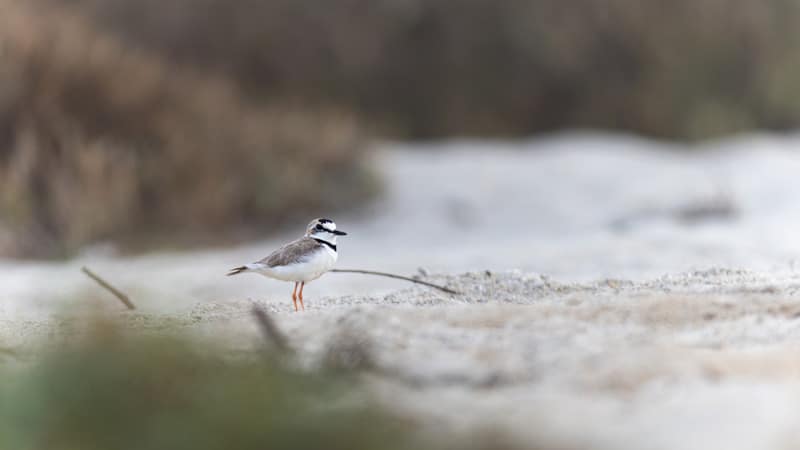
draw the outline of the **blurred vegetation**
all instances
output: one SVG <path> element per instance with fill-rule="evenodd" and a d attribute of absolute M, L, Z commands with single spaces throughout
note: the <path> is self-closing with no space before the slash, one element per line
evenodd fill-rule
<path fill-rule="evenodd" d="M 352 364 L 354 351 L 364 357 L 372 348 L 361 339 L 356 343 L 346 336 L 334 337 L 320 368 L 299 370 L 290 352 L 280 352 L 268 340 L 261 352 L 231 352 L 207 340 L 176 333 L 181 327 L 170 327 L 157 331 L 97 316 L 81 323 L 82 332 L 59 333 L 59 344 L 44 351 L 0 360 L 0 450 L 229 450 L 267 449 L 394 450 L 486 450 L 522 448 L 508 432 L 489 426 L 463 433 L 423 426 L 421 419 L 400 416 L 379 405 L 365 389 L 363 372 L 370 370 L 370 365 Z"/>
<path fill-rule="evenodd" d="M 333 103 L 356 111 L 378 126 L 401 137 L 526 134 L 568 127 L 594 127 L 620 129 L 667 138 L 701 138 L 756 128 L 784 129 L 796 126 L 800 117 L 800 3 L 792 0 L 442 0 L 172 0 L 167 7 L 161 0 L 52 0 L 84 7 L 101 25 L 134 43 L 189 65 L 225 73 L 264 99 L 289 98 L 309 103 Z"/>
<path fill-rule="evenodd" d="M 68 255 L 86 243 L 163 235 L 231 237 L 231 230 L 267 230 L 280 223 L 356 203 L 375 192 L 375 184 L 363 166 L 366 137 L 423 138 L 457 135 L 510 136 L 575 127 L 619 129 L 665 138 L 698 139 L 758 128 L 781 130 L 796 127 L 800 116 L 800 3 L 790 0 L 499 0 L 0 0 L 0 255 L 37 256 Z"/>
<path fill-rule="evenodd" d="M 167 232 L 175 240 L 258 227 L 265 229 L 292 219 L 302 219 L 371 195 L 375 186 L 363 163 L 364 135 L 353 115 L 333 108 L 302 109 L 287 103 L 253 101 L 229 79 L 176 65 L 154 53 L 129 47 L 99 30 L 81 17 L 53 7 L 37 8 L 29 2 L 0 0 L 0 231 L 1 255 L 50 256 L 68 255 L 82 245 L 106 239 L 135 241 L 147 235 Z"/>
<path fill-rule="evenodd" d="M 175 337 L 153 336 L 143 338 L 124 337 L 107 325 L 96 330 L 88 337 L 62 346 L 27 366 L 0 365 L 0 450 L 37 450 L 214 449 L 410 449 L 423 442 L 410 436 L 410 424 L 381 411 L 359 389 L 353 374 L 339 371 L 300 372 L 289 369 L 269 354 L 262 358 L 227 355 L 212 346 Z"/>

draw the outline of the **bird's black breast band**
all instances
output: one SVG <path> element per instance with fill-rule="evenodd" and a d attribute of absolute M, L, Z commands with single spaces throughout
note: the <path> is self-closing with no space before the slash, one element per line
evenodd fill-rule
<path fill-rule="evenodd" d="M 314 238 L 313 239 L 318 242 L 325 245 L 332 249 L 333 251 L 337 251 L 337 246 L 329 242 L 322 239 Z"/>

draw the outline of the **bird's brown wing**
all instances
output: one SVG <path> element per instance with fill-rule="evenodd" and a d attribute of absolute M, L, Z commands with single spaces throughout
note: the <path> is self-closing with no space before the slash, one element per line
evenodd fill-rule
<path fill-rule="evenodd" d="M 258 262 L 269 267 L 275 267 L 284 266 L 304 261 L 316 252 L 323 245 L 308 237 L 304 237 L 286 244 Z"/>

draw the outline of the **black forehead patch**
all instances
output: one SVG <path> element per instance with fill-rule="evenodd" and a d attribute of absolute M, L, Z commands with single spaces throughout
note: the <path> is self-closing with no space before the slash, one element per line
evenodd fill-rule
<path fill-rule="evenodd" d="M 328 223 L 333 223 L 333 221 L 329 219 L 323 218 L 318 220 L 320 221 L 319 222 L 323 224 Z"/>

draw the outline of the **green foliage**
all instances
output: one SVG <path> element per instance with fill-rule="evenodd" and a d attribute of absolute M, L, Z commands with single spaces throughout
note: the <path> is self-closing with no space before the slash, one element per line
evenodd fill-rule
<path fill-rule="evenodd" d="M 262 358 L 230 357 L 211 347 L 176 338 L 124 338 L 112 331 L 105 330 L 78 344 L 62 347 L 36 360 L 28 367 L 11 367 L 0 365 L 0 450 L 113 450 L 310 449 L 392 449 L 413 448 L 407 434 L 408 426 L 374 407 L 358 392 L 355 378 L 343 372 L 301 373 L 288 369 L 269 356 Z"/>

